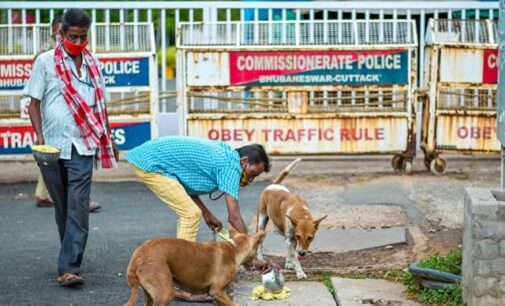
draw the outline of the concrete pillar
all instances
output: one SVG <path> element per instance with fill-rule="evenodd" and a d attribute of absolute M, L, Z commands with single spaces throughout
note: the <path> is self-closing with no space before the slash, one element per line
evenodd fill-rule
<path fill-rule="evenodd" d="M 463 281 L 462 285 L 464 301 L 472 306 L 498 306 L 505 305 L 505 189 L 477 188 L 467 188 L 464 201 L 465 208 L 464 215 L 463 254 Z"/>

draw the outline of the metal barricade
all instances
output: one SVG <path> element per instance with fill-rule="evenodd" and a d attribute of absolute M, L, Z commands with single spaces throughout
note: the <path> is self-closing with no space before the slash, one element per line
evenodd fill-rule
<path fill-rule="evenodd" d="M 34 56 L 43 44 L 50 36 L 50 25 L 46 24 L 33 24 L 29 25 L 0 25 L 0 143 L 0 156 L 16 154 L 31 153 L 30 147 L 35 142 L 35 135 L 29 121 L 27 109 L 29 99 L 23 99 L 22 93 L 25 83 L 30 76 L 34 60 Z"/>
<path fill-rule="evenodd" d="M 113 138 L 120 150 L 127 150 L 158 135 L 157 115 L 158 111 L 158 80 L 153 23 L 140 23 L 104 24 L 92 24 L 89 34 L 91 51 L 98 57 L 110 100 L 107 107 Z M 50 24 L 36 24 L 12 25 L 0 25 L 0 40 L 8 40 L 10 43 L 0 44 L 0 156 L 31 153 L 30 147 L 35 142 L 35 135 L 29 121 L 27 110 L 29 98 L 23 98 L 22 91 L 31 73 L 35 55 L 50 36 Z"/>
<path fill-rule="evenodd" d="M 445 153 L 496 153 L 500 151 L 500 145 L 496 136 L 497 66 L 498 56 L 497 47 L 498 23 L 494 20 L 452 20 L 432 19 L 428 25 L 425 50 L 426 57 L 424 78 L 427 88 L 426 98 L 423 108 L 421 147 L 425 154 L 424 161 L 426 167 L 438 176 L 446 172 L 447 161 L 439 155 Z"/>
<path fill-rule="evenodd" d="M 100 60 L 101 69 L 111 100 L 108 104 L 108 113 L 114 140 L 120 150 L 128 150 L 150 139 L 158 136 L 158 74 L 153 24 L 149 22 L 139 22 L 135 23 L 103 23 L 92 24 L 91 35 L 91 48 Z"/>
<path fill-rule="evenodd" d="M 416 62 L 417 37 L 414 22 L 407 20 L 360 20 L 304 21 L 277 21 L 198 23 L 180 23 L 178 27 L 177 53 L 180 130 L 183 134 L 225 141 L 236 147 L 253 142 L 263 144 L 270 154 L 284 155 L 295 154 L 393 154 L 392 164 L 395 170 L 411 172 L 415 148 L 415 94 L 417 69 Z"/>

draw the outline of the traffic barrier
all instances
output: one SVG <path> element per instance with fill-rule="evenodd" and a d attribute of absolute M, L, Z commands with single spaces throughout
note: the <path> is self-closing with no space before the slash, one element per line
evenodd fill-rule
<path fill-rule="evenodd" d="M 303 21 L 277 21 L 197 23 L 179 23 L 177 46 L 180 130 L 183 134 L 228 142 L 235 147 L 254 142 L 262 144 L 271 155 L 308 154 L 393 154 L 392 165 L 396 172 L 411 172 L 415 150 L 415 95 L 417 68 L 416 64 L 417 36 L 414 22 L 407 20 L 353 20 Z"/>
<path fill-rule="evenodd" d="M 446 172 L 447 162 L 440 154 L 446 154 L 463 153 L 467 154 L 480 153 L 490 153 L 495 154 L 500 151 L 500 144 L 496 135 L 497 70 L 498 52 L 497 38 L 498 32 L 496 20 L 455 20 L 431 19 L 428 25 L 425 52 L 425 83 L 427 87 L 427 94 L 423 109 L 421 147 L 425 154 L 424 161 L 426 167 L 438 176 Z"/>

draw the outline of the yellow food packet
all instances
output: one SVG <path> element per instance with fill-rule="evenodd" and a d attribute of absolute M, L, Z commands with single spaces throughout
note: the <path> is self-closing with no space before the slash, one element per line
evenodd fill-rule
<path fill-rule="evenodd" d="M 44 153 L 58 153 L 61 151 L 56 147 L 48 145 L 34 145 L 30 148 L 32 148 L 32 150 Z"/>
<path fill-rule="evenodd" d="M 251 294 L 251 299 L 254 300 L 262 299 L 263 300 L 282 300 L 290 296 L 291 294 L 291 290 L 285 286 L 282 291 L 278 293 L 273 293 L 269 291 L 262 285 L 261 285 L 254 288 Z"/>

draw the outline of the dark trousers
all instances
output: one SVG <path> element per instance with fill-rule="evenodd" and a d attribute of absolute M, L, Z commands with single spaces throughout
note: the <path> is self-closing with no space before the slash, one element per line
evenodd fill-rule
<path fill-rule="evenodd" d="M 82 260 L 87 240 L 89 225 L 89 213 L 88 209 L 93 168 L 93 156 L 80 156 L 73 146 L 70 160 L 65 160 L 61 159 L 55 163 L 47 165 L 39 164 L 40 169 L 50 195 L 53 200 L 55 209 L 55 217 L 59 233 L 61 245 L 58 261 L 59 276 L 65 273 L 70 273 L 79 274 Z"/>

